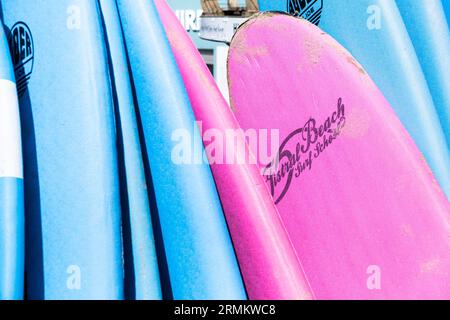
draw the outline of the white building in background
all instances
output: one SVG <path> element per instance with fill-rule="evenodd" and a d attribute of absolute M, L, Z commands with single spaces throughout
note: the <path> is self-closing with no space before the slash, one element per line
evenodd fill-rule
<path fill-rule="evenodd" d="M 217 42 L 203 40 L 199 37 L 200 29 L 200 17 L 202 13 L 201 3 L 200 0 L 168 0 L 169 4 L 176 14 L 182 24 L 190 35 L 195 44 L 199 50 L 208 66 L 225 98 L 229 99 L 227 76 L 227 63 L 228 47 L 226 44 Z"/>

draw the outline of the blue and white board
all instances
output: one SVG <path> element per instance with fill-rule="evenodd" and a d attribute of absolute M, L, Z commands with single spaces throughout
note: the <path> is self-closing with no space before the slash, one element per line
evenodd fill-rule
<path fill-rule="evenodd" d="M 448 146 L 450 146 L 450 32 L 441 0 L 396 0 L 397 4 L 399 8 L 425 75 L 447 140 Z"/>
<path fill-rule="evenodd" d="M 157 258 L 153 233 L 151 215 L 149 202 L 137 121 L 126 52 L 124 45 L 120 21 L 115 0 L 99 0 L 106 33 L 109 52 L 111 74 L 116 104 L 116 124 L 119 137 L 119 159 L 121 173 L 122 207 L 124 244 L 125 254 L 125 291 L 127 299 L 148 300 L 156 300 L 162 297 Z"/>
<path fill-rule="evenodd" d="M 120 15 L 134 83 L 142 129 L 142 137 L 145 143 L 145 158 L 148 174 L 152 177 L 154 195 L 152 199 L 158 218 L 157 228 L 160 232 L 162 247 L 165 257 L 166 272 L 161 274 L 166 297 L 176 299 L 245 299 L 246 295 L 227 226 L 209 166 L 203 163 L 201 157 L 203 145 L 183 83 L 155 7 L 152 0 L 117 0 Z M 177 151 L 181 144 L 189 151 L 200 153 L 200 161 L 178 163 Z"/>
<path fill-rule="evenodd" d="M 1 0 L 1 11 L 10 35 L 10 44 L 18 84 L 22 123 L 27 229 L 26 265 L 28 298 L 33 299 L 123 299 L 123 274 L 121 228 L 121 214 L 113 104 L 107 57 L 98 3 L 91 0 L 51 0 L 45 2 L 24 0 Z"/>
<path fill-rule="evenodd" d="M 370 75 L 390 103 L 424 155 L 446 195 L 450 198 L 450 157 L 446 141 L 427 82 L 395 1 L 387 0 L 312 0 L 308 1 L 298 0 L 259 0 L 260 11 L 275 10 L 289 12 L 310 20 L 332 36 L 351 52 L 354 57 L 359 61 Z"/>
<path fill-rule="evenodd" d="M 23 182 L 22 149 L 19 110 L 15 78 L 6 36 L 3 29 L 3 25 L 0 18 L 0 300 L 22 299 L 24 288 L 24 253 L 25 247 L 24 224 Z"/>

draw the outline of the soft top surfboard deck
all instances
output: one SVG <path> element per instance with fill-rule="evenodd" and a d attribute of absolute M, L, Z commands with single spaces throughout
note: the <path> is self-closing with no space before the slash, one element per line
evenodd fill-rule
<path fill-rule="evenodd" d="M 117 0 L 136 94 L 144 144 L 148 176 L 153 182 L 152 195 L 159 221 L 155 226 L 161 233 L 160 238 L 167 266 L 167 274 L 161 274 L 165 297 L 177 299 L 245 299 L 246 295 L 239 269 L 210 169 L 207 165 L 190 161 L 194 158 L 184 159 L 180 148 L 194 154 L 202 154 L 203 146 L 187 95 L 153 2 L 149 0 L 139 0 L 135 1 Z"/>
<path fill-rule="evenodd" d="M 116 121 L 119 136 L 118 143 L 121 177 L 121 192 L 123 216 L 123 229 L 125 258 L 125 290 L 127 299 L 148 300 L 162 299 L 162 296 L 152 223 L 145 175 L 134 103 L 127 58 L 120 21 L 115 0 L 99 0 L 106 33 L 110 60 L 110 69 L 115 97 Z"/>
<path fill-rule="evenodd" d="M 281 138 L 280 162 L 272 165 L 276 172 L 266 175 L 267 181 L 315 296 L 319 299 L 448 299 L 450 295 L 448 272 L 450 265 L 450 244 L 448 236 L 450 229 L 449 204 L 421 154 L 387 102 L 364 70 L 349 53 L 332 38 L 307 21 L 282 14 L 267 13 L 255 17 L 240 28 L 232 41 L 229 56 L 229 76 L 232 107 L 243 129 L 279 129 Z"/>
<path fill-rule="evenodd" d="M 450 43 L 450 32 L 441 1 L 437 0 L 422 1 L 420 0 L 397 0 L 396 2 L 399 8 L 417 54 L 428 83 L 447 141 L 447 145 L 450 146 Z"/>
<path fill-rule="evenodd" d="M 169 39 L 195 114 L 205 133 L 205 143 L 217 187 L 228 223 L 249 298 L 253 300 L 288 299 L 311 299 L 312 295 L 305 278 L 300 264 L 266 186 L 256 164 L 233 162 L 226 164 L 223 160 L 229 156 L 227 150 L 223 150 L 223 159 L 214 157 L 212 153 L 221 154 L 219 147 L 215 148 L 215 144 L 221 143 L 212 138 L 206 138 L 207 133 L 217 132 L 225 137 L 227 131 L 235 132 L 241 129 L 222 95 L 205 63 L 184 29 L 164 0 L 156 0 L 155 3 Z M 243 146 L 245 141 L 239 141 Z M 241 148 L 238 143 L 236 149 Z M 248 153 L 248 146 L 244 146 Z"/>
<path fill-rule="evenodd" d="M 121 241 L 119 192 L 113 108 L 106 51 L 97 1 L 85 0 L 65 0 L 38 2 L 23 0 L 1 0 L 1 10 L 11 37 L 11 47 L 19 89 L 24 149 L 27 226 L 27 287 L 29 299 L 123 299 L 123 275 Z"/>
<path fill-rule="evenodd" d="M 442 128 L 424 75 L 410 39 L 395 2 L 390 0 L 315 0 L 306 2 L 298 0 L 259 0 L 259 4 L 262 11 L 273 10 L 285 11 L 299 15 L 313 22 L 343 45 L 362 65 L 373 79 L 392 106 L 426 158 L 446 195 L 450 199 L 450 155 Z"/>
<path fill-rule="evenodd" d="M 14 73 L 6 36 L 3 29 L 3 22 L 0 17 L 0 300 L 22 299 L 24 288 L 24 252 L 25 248 L 24 221 L 22 148 L 21 139 L 19 109 Z"/>

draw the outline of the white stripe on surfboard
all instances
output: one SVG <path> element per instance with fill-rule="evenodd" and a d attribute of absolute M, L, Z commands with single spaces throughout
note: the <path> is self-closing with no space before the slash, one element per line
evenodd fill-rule
<path fill-rule="evenodd" d="M 21 137 L 19 113 L 18 101 L 16 88 L 16 84 L 12 81 L 0 79 L 0 178 L 10 177 L 23 179 L 22 151 L 21 144 Z"/>

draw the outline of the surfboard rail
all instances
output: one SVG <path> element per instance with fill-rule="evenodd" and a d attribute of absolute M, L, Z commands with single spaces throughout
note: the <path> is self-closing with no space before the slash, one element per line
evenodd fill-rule
<path fill-rule="evenodd" d="M 3 22 L 0 18 L 0 300 L 23 300 L 24 293 L 25 233 L 23 171 L 21 127 L 16 83 L 6 35 L 3 28 Z"/>

